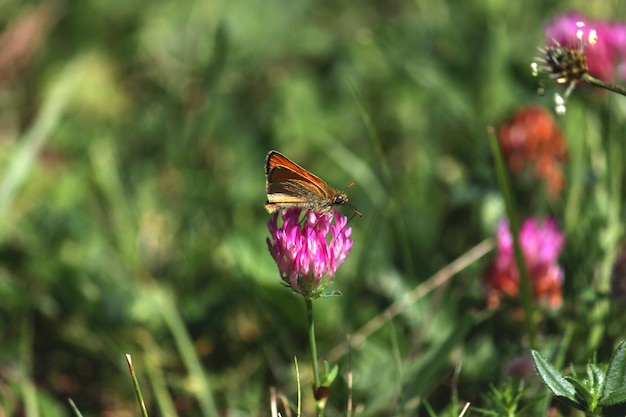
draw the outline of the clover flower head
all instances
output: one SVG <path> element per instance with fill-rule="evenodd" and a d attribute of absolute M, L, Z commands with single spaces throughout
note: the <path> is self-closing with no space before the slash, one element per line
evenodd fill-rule
<path fill-rule="evenodd" d="M 333 279 L 338 268 L 346 259 L 353 245 L 351 234 L 351 228 L 346 227 L 348 219 L 336 210 L 330 213 L 324 213 L 308 212 L 303 220 L 300 219 L 302 209 L 289 209 L 273 215 L 268 222 L 268 226 L 271 237 L 267 239 L 268 248 L 278 267 L 281 278 L 285 284 L 297 293 L 308 299 L 313 299 L 326 295 L 325 291 Z M 279 226 L 279 217 L 283 219 Z"/>
<path fill-rule="evenodd" d="M 532 358 L 528 355 L 521 355 L 512 359 L 508 364 L 506 370 L 506 376 L 516 380 L 531 382 L 529 381 L 535 381 L 537 378 L 537 373 L 533 363 Z"/>
<path fill-rule="evenodd" d="M 562 294 L 561 290 L 564 277 L 564 273 L 558 262 L 559 255 L 564 245 L 565 238 L 554 219 L 543 219 L 529 218 L 523 222 L 520 232 L 520 243 L 524 257 L 535 299 L 547 307 L 555 309 L 560 307 L 562 303 Z M 493 308 L 498 306 L 502 296 L 516 297 L 519 293 L 519 274 L 514 255 L 513 240 L 507 220 L 501 220 L 497 226 L 496 235 L 497 257 L 488 269 L 484 283 L 487 290 L 488 305 Z"/>
<path fill-rule="evenodd" d="M 567 157 L 567 148 L 565 139 L 554 118 L 548 110 L 538 106 L 525 106 L 516 111 L 511 118 L 499 126 L 497 137 L 504 157 L 511 171 L 518 173 L 527 167 L 532 167 L 536 178 L 544 182 L 551 197 L 558 197 L 565 187 L 565 177 L 562 166 Z"/>

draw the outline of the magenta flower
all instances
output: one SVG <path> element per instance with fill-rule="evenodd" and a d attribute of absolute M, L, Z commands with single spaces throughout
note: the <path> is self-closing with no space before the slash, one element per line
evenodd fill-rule
<path fill-rule="evenodd" d="M 599 20 L 595 21 L 586 18 L 575 12 L 571 12 L 559 16 L 552 20 L 545 29 L 545 38 L 548 43 L 554 45 L 560 45 L 564 47 L 582 47 L 587 60 L 588 68 L 591 75 L 607 82 L 613 81 L 616 69 L 623 64 L 626 57 L 626 24 L 621 22 L 611 23 Z"/>
<path fill-rule="evenodd" d="M 278 225 L 279 212 L 275 213 L 268 222 L 268 226 L 271 236 L 267 241 L 268 248 L 278 267 L 281 278 L 287 286 L 307 299 L 314 299 L 324 295 L 324 291 L 332 281 L 337 269 L 346 259 L 352 247 L 351 228 L 346 227 L 348 219 L 336 210 L 332 213 L 322 214 L 311 212 L 307 213 L 304 220 L 300 220 L 301 209 L 290 209 L 281 212 L 282 220 L 282 226 Z"/>
<path fill-rule="evenodd" d="M 611 48 L 608 24 L 600 23 L 596 24 L 588 19 L 586 19 L 577 13 L 573 12 L 556 17 L 547 26 L 545 32 L 546 41 L 550 44 L 560 45 L 566 47 L 576 47 L 585 42 L 584 49 L 590 73 L 595 76 L 606 81 L 611 81 L 613 73 L 613 64 L 615 53 L 614 48 Z M 597 39 L 592 45 L 589 41 L 590 33 L 592 30 L 596 31 Z"/>
<path fill-rule="evenodd" d="M 554 97 L 555 109 L 558 114 L 562 115 L 566 113 L 566 102 L 577 84 L 584 83 L 626 96 L 626 89 L 613 83 L 614 78 L 626 79 L 626 23 L 620 22 L 611 24 L 604 21 L 594 21 L 585 18 L 575 12 L 571 12 L 557 17 L 547 25 L 545 33 L 548 45 L 539 49 L 541 54 L 531 65 L 533 75 L 537 76 L 541 74 L 547 75 L 558 84 L 567 86 L 563 94 L 555 93 Z"/>
<path fill-rule="evenodd" d="M 520 242 L 535 299 L 551 308 L 559 308 L 562 303 L 562 295 L 561 290 L 564 274 L 557 261 L 565 240 L 564 236 L 553 219 L 541 220 L 530 218 L 523 222 L 520 232 Z M 497 227 L 496 236 L 497 257 L 490 267 L 485 278 L 485 284 L 488 294 L 488 303 L 490 307 L 498 307 L 502 295 L 516 297 L 519 293 L 519 274 L 514 257 L 513 238 L 510 232 L 507 220 L 501 220 Z"/>

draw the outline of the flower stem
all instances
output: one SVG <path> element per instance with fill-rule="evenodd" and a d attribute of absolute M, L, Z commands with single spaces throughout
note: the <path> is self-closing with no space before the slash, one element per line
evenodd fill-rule
<path fill-rule="evenodd" d="M 520 244 L 519 237 L 520 226 L 512 194 L 510 180 L 506 168 L 494 130 L 491 127 L 488 132 L 494 160 L 498 181 L 504 200 L 511 233 L 513 238 L 514 254 L 520 277 L 521 296 L 522 302 L 525 312 L 525 321 L 530 347 L 534 349 L 535 341 L 535 327 L 533 309 L 532 291 L 530 282 L 522 249 Z"/>
<path fill-rule="evenodd" d="M 309 339 L 314 379 L 313 391 L 316 402 L 317 416 L 319 417 L 323 417 L 326 399 L 326 395 L 320 396 L 321 381 L 319 373 L 317 355 L 315 335 L 313 311 L 312 299 L 305 298 L 307 320 L 309 328 Z"/>
<path fill-rule="evenodd" d="M 318 366 L 316 346 L 315 334 L 313 313 L 313 309 L 312 300 L 308 299 L 305 299 L 307 320 L 309 331 L 309 340 L 311 355 L 312 364 L 314 376 L 314 391 L 321 386 Z"/>
<path fill-rule="evenodd" d="M 588 84 L 598 87 L 603 88 L 621 95 L 626 96 L 626 89 L 623 88 L 617 85 L 605 82 L 594 77 L 587 73 L 583 75 L 583 80 Z"/>

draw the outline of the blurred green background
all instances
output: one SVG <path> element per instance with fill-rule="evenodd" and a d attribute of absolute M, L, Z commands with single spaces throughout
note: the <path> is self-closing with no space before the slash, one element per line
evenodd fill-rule
<path fill-rule="evenodd" d="M 596 19 L 626 16 L 626 7 L 618 1 L 380 1 L 376 2 L 243 0 L 233 1 L 7 1 L 0 2 L 0 314 L 0 415 L 71 415 L 65 399 L 70 396 L 85 415 L 137 415 L 139 411 L 123 354 L 131 353 L 152 415 L 270 415 L 270 386 L 294 403 L 297 395 L 293 357 L 299 361 L 306 412 L 310 416 L 310 369 L 302 300 L 283 286 L 266 246 L 267 228 L 263 165 L 266 153 L 274 148 L 341 189 L 354 180 L 349 199 L 365 216 L 351 220 L 355 245 L 334 284 L 344 297 L 315 301 L 320 358 L 414 287 L 489 236 L 503 211 L 486 132 L 522 106 L 534 103 L 552 107 L 550 94 L 540 97 L 529 67 L 543 41 L 543 24 L 553 16 L 573 8 Z M 486 312 L 481 277 L 493 254 L 487 255 L 389 321 L 348 358 L 339 357 L 340 373 L 329 398 L 328 415 L 344 415 L 348 394 L 346 374 L 353 372 L 352 400 L 363 415 L 418 415 L 424 400 L 443 414 L 459 400 L 479 404 L 489 384 L 500 384 L 510 359 L 528 351 L 521 326 L 510 314 Z M 593 277 L 607 275 L 619 244 L 623 212 L 620 204 L 607 206 L 622 185 L 596 165 L 608 156 L 602 141 L 610 135 L 623 139 L 623 100 L 582 94 L 571 99 L 567 116 L 558 119 L 578 162 L 568 181 L 586 183 L 582 199 L 550 201 L 535 187 L 516 183 L 516 196 L 521 216 L 551 214 L 566 224 L 566 307 L 542 321 L 542 343 L 568 360 L 585 360 L 595 351 L 608 354 L 622 330 L 608 324 L 606 309 L 592 314 L 597 297 L 589 293 Z"/>

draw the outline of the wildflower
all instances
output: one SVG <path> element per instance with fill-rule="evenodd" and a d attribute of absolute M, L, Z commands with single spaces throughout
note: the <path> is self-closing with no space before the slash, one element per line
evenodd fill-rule
<path fill-rule="evenodd" d="M 537 59 L 539 63 L 533 67 L 534 71 L 547 74 L 559 84 L 567 84 L 583 80 L 585 74 L 589 74 L 589 66 L 583 45 L 577 47 L 571 46 L 562 46 L 559 42 L 555 45 L 551 45 L 540 49 L 542 55 Z"/>
<path fill-rule="evenodd" d="M 589 74 L 607 82 L 613 81 L 617 62 L 623 52 L 618 49 L 623 40 L 624 24 L 618 23 L 612 24 L 602 21 L 592 21 L 573 11 L 559 16 L 554 19 L 546 26 L 545 37 L 548 43 L 570 47 L 580 50 L 585 56 Z"/>
<path fill-rule="evenodd" d="M 536 177 L 544 181 L 551 196 L 558 196 L 565 187 L 565 179 L 562 164 L 567 157 L 566 142 L 552 115 L 546 110 L 537 106 L 527 106 L 517 111 L 509 121 L 502 124 L 498 131 L 498 140 L 504 157 L 509 167 L 513 172 L 518 173 L 529 165 L 533 165 Z"/>
<path fill-rule="evenodd" d="M 42 2 L 40 6 L 31 8 L 24 8 L 22 13 L 13 22 L 9 22 L 0 35 L 0 86 L 4 87 L 15 79 L 27 75 L 27 71 L 38 51 L 42 50 L 49 39 L 48 35 L 57 19 L 56 7 Z"/>
<path fill-rule="evenodd" d="M 556 113 L 565 114 L 565 103 L 577 83 L 582 81 L 588 84 L 626 95 L 626 90 L 610 83 L 614 80 L 616 72 L 623 77 L 626 73 L 626 67 L 623 62 L 626 57 L 626 24 L 622 23 L 609 24 L 603 21 L 592 21 L 572 12 L 557 17 L 547 25 L 545 35 L 548 46 L 539 49 L 541 55 L 531 66 L 534 75 L 546 74 L 559 84 L 568 85 L 564 95 L 555 94 Z"/>
<path fill-rule="evenodd" d="M 521 227 L 519 239 L 527 269 L 534 297 L 542 304 L 553 309 L 559 308 L 562 303 L 562 295 L 561 290 L 564 273 L 557 260 L 564 244 L 564 236 L 553 219 L 541 220 L 530 218 L 525 221 Z M 498 224 L 496 232 L 497 248 L 497 257 L 489 268 L 484 282 L 487 290 L 488 307 L 494 308 L 498 306 L 502 295 L 516 297 L 519 293 L 519 274 L 514 255 L 513 240 L 507 221 L 503 220 Z"/>
<path fill-rule="evenodd" d="M 330 214 L 323 214 L 312 212 L 307 213 L 304 220 L 300 220 L 301 209 L 290 209 L 281 212 L 282 226 L 278 225 L 279 212 L 275 213 L 269 220 L 268 225 L 271 237 L 267 239 L 268 248 L 278 267 L 281 278 L 287 286 L 307 299 L 311 300 L 326 295 L 325 290 L 332 281 L 337 269 L 346 259 L 352 247 L 351 228 L 346 227 L 347 217 L 341 216 L 337 210 Z"/>
<path fill-rule="evenodd" d="M 528 382 L 536 380 L 537 375 L 532 359 L 529 355 L 523 355 L 513 358 L 508 364 L 506 370 L 506 376 L 514 379 Z"/>

